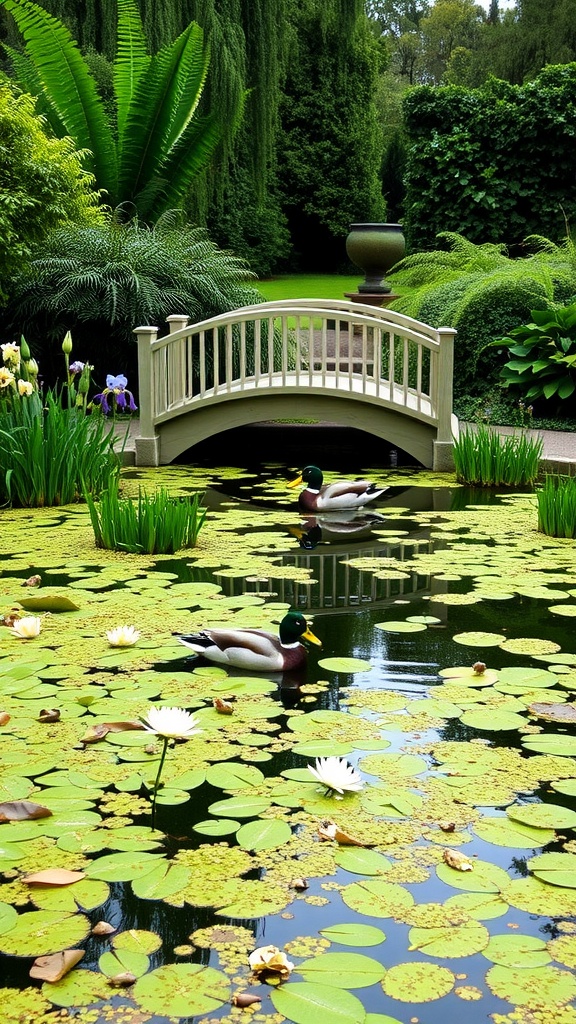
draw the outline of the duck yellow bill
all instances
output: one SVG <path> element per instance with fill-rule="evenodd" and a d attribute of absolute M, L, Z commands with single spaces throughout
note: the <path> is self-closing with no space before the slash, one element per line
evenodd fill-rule
<path fill-rule="evenodd" d="M 299 475 L 297 478 L 287 484 L 288 487 L 295 487 L 301 484 L 303 481 L 302 475 Z"/>
<path fill-rule="evenodd" d="M 318 646 L 322 646 L 322 641 L 313 634 L 309 628 L 302 634 L 302 638 Z"/>

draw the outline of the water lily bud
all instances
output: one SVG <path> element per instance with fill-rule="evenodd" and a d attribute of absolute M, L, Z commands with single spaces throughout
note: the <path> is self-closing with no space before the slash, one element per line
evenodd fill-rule
<path fill-rule="evenodd" d="M 62 344 L 62 350 L 64 354 L 69 355 L 72 351 L 72 339 L 71 332 L 67 331 Z"/>
<path fill-rule="evenodd" d="M 21 334 L 20 343 L 20 349 L 21 357 L 24 361 L 28 361 L 31 357 L 31 353 L 25 337 Z"/>

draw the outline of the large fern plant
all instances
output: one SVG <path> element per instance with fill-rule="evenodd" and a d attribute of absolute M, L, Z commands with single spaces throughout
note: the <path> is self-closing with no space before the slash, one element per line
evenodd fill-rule
<path fill-rule="evenodd" d="M 11 13 L 24 39 L 24 52 L 9 49 L 16 77 L 26 90 L 39 97 L 41 107 L 57 136 L 72 136 L 77 147 L 86 152 L 86 166 L 94 175 L 105 202 L 112 207 L 130 203 L 130 213 L 152 220 L 180 203 L 193 179 L 208 163 L 223 132 L 216 114 L 198 115 L 198 105 L 208 70 L 209 56 L 200 27 L 193 21 L 174 42 L 152 55 L 148 53 L 141 17 L 135 0 L 118 0 L 117 51 L 114 67 L 115 116 L 110 118 L 85 59 L 65 25 L 31 0 L 0 0 L 3 7 Z"/>
<path fill-rule="evenodd" d="M 392 308 L 437 327 L 446 326 L 456 328 L 455 397 L 478 395 L 491 390 L 500 382 L 499 374 L 505 355 L 489 347 L 493 341 L 529 319 L 531 310 L 551 308 L 557 303 L 565 304 L 576 292 L 576 248 L 570 237 L 560 246 L 540 237 L 526 239 L 532 254 L 515 260 L 508 256 L 505 246 L 493 244 L 475 245 L 459 234 L 446 232 L 436 236 L 447 248 L 431 252 L 421 252 L 410 255 L 397 264 L 390 276 L 395 286 L 401 287 L 404 294 L 392 304 Z"/>

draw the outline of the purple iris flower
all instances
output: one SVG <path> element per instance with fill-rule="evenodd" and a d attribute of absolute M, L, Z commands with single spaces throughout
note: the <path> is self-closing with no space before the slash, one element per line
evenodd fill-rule
<path fill-rule="evenodd" d="M 128 408 L 131 413 L 137 411 L 137 407 L 134 401 L 133 393 L 126 388 L 127 382 L 127 377 L 123 374 L 116 375 L 108 374 L 106 378 L 106 386 L 101 393 L 94 396 L 93 403 L 99 404 L 104 414 L 109 414 L 111 407 L 108 399 L 112 395 L 113 405 L 120 410 L 125 411 L 128 398 Z"/>
<path fill-rule="evenodd" d="M 76 361 L 71 363 L 69 367 L 69 372 L 72 376 L 82 372 L 86 364 L 80 361 Z"/>

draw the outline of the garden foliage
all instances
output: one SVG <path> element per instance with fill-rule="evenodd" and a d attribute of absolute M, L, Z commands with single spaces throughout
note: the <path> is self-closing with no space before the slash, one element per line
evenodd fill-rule
<path fill-rule="evenodd" d="M 508 336 L 498 340 L 494 344 L 507 346 L 509 354 L 513 357 L 502 368 L 501 375 L 507 387 L 518 388 L 527 399 L 545 398 L 565 400 L 572 397 L 576 389 L 576 302 L 568 307 L 544 310 L 531 310 L 532 321 L 511 330 Z"/>
<path fill-rule="evenodd" d="M 81 51 L 65 25 L 31 0 L 1 0 L 3 7 L 12 14 L 25 40 L 24 53 L 9 49 L 16 75 L 21 84 L 39 99 L 51 126 L 58 137 L 70 136 L 85 155 L 85 166 L 94 174 L 98 188 L 104 190 L 106 201 L 112 208 L 128 203 L 140 216 L 154 219 L 180 203 L 190 184 L 210 160 L 224 130 L 215 114 L 197 112 L 208 70 L 209 52 L 204 46 L 202 29 L 192 21 L 176 39 L 150 55 L 136 0 L 118 0 L 117 43 L 113 74 L 115 116 L 111 118 Z"/>
<path fill-rule="evenodd" d="M 576 292 L 576 248 L 569 237 L 559 246 L 537 236 L 527 240 L 533 251 L 522 259 L 510 259 L 504 246 L 489 243 L 476 245 L 459 234 L 444 231 L 437 238 L 447 246 L 446 250 L 414 253 L 400 261 L 391 275 L 394 285 L 402 288 L 404 294 L 392 304 L 392 308 L 437 327 L 448 326 L 457 329 L 454 392 L 457 400 L 468 395 L 481 396 L 498 382 L 503 358 L 492 345 L 493 341 L 529 319 L 531 309 L 551 309 L 555 303 L 568 301 Z"/>
<path fill-rule="evenodd" d="M 479 89 L 422 86 L 409 91 L 404 102 L 405 125 L 409 143 L 406 179 L 405 228 L 410 249 L 431 248 L 438 231 L 458 231 L 473 241 L 519 244 L 528 235 L 538 232 L 558 241 L 564 232 L 565 216 L 571 221 L 576 213 L 576 180 L 573 167 L 574 125 L 576 118 L 576 63 L 547 67 L 534 80 L 518 86 L 492 78 Z"/>
<path fill-rule="evenodd" d="M 97 224 L 101 217 L 92 177 L 82 169 L 82 154 L 76 151 L 71 139 L 55 139 L 50 137 L 45 120 L 34 112 L 34 102 L 30 96 L 19 93 L 3 75 L 0 79 L 0 300 L 6 300 L 11 276 L 25 267 L 35 243 L 41 243 L 49 231 L 70 222 L 81 225 Z"/>

